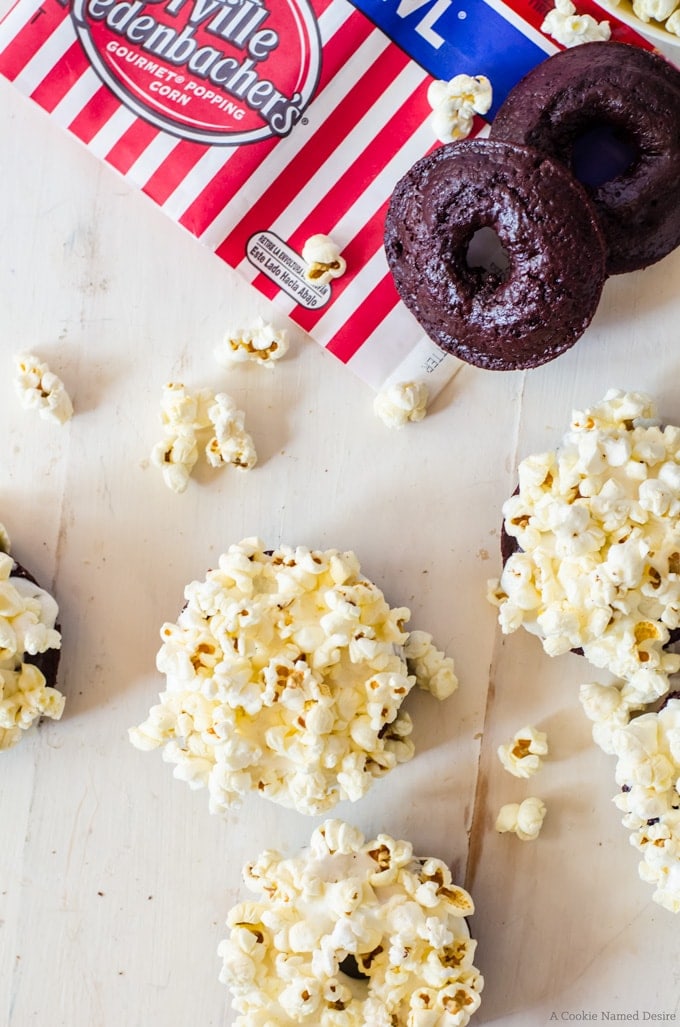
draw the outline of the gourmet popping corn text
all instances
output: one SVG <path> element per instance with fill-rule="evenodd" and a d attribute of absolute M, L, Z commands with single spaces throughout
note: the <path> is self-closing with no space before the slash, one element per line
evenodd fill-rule
<path fill-rule="evenodd" d="M 358 830 L 339 820 L 328 820 L 312 834 L 309 848 L 294 858 L 285 859 L 278 851 L 266 851 L 244 869 L 245 884 L 257 897 L 233 907 L 228 917 L 229 936 L 218 947 L 223 963 L 221 980 L 229 986 L 237 1016 L 234 1027 L 289 1027 L 301 1023 L 326 1027 L 464 1027 L 478 1007 L 484 980 L 473 964 L 476 947 L 465 918 L 473 912 L 472 898 L 453 882 L 448 866 L 436 858 L 414 858 L 411 844 L 383 834 L 367 842 Z M 350 960 L 362 979 L 352 979 L 344 973 Z"/>
<path fill-rule="evenodd" d="M 522 626 L 539 637 L 549 656 L 580 648 L 592 665 L 607 670 L 625 682 L 625 701 L 630 708 L 656 700 L 669 690 L 669 675 L 680 669 L 680 657 L 665 650 L 672 631 L 680 627 L 680 540 L 677 533 L 680 510 L 680 427 L 660 427 L 653 402 L 648 395 L 611 390 L 598 405 L 575 415 L 559 450 L 530 457 L 519 464 L 519 491 L 504 504 L 504 528 L 520 548 L 505 562 L 500 581 L 490 582 L 490 598 L 499 608 L 499 621 L 505 634 Z"/>
<path fill-rule="evenodd" d="M 13 575 L 14 562 L 9 553 L 9 539 L 4 527 L 0 524 L 0 752 L 13 746 L 22 738 L 22 733 L 43 716 L 59 720 L 64 709 L 64 696 L 55 688 L 48 685 L 41 669 L 25 659 L 61 647 L 61 636 L 55 626 L 58 610 L 56 602 L 49 594 L 25 578 Z"/>
<path fill-rule="evenodd" d="M 163 625 L 157 667 L 167 677 L 167 687 L 144 723 L 130 732 L 131 741 L 142 750 L 163 746 L 164 758 L 175 765 L 174 775 L 195 787 L 208 786 L 211 812 L 221 812 L 238 804 L 252 791 L 303 813 L 316 814 L 329 810 L 341 799 L 359 800 L 375 779 L 413 756 L 411 719 L 400 707 L 416 683 L 443 699 L 458 687 L 452 660 L 436 650 L 426 632 L 407 632 L 408 609 L 389 607 L 379 589 L 362 575 L 355 554 L 284 547 L 268 553 L 259 539 L 247 539 L 230 547 L 202 582 L 195 581 L 185 589 L 186 604 L 176 623 Z"/>

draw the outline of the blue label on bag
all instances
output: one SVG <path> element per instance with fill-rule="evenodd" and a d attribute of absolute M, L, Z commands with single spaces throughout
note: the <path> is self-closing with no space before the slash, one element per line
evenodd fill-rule
<path fill-rule="evenodd" d="M 458 74 L 485 75 L 491 80 L 493 91 L 493 104 L 489 114 L 491 118 L 510 90 L 528 71 L 557 48 L 547 40 L 542 46 L 540 35 L 503 3 L 491 5 L 483 0 L 350 0 L 359 9 L 393 41 L 435 78 L 447 80 Z M 508 20 L 500 11 L 504 10 L 514 21 Z"/>

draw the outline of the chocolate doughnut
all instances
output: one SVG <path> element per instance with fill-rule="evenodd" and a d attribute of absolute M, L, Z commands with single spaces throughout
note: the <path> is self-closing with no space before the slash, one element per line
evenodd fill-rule
<path fill-rule="evenodd" d="M 385 249 L 390 270 L 403 301 L 436 344 L 465 361 L 486 369 L 505 370 L 535 367 L 553 359 L 572 346 L 586 329 L 597 307 L 605 277 L 605 243 L 586 191 L 563 166 L 532 148 L 499 141 L 476 139 L 441 146 L 417 162 L 396 185 L 386 218 Z M 505 259 L 486 268 L 471 266 L 470 245 L 482 230 L 495 234 Z"/>
<path fill-rule="evenodd" d="M 497 113 L 489 137 L 535 147 L 565 165 L 584 185 L 596 209 L 607 244 L 607 273 L 616 274 L 643 268 L 661 259 L 680 244 L 680 71 L 662 57 L 629 44 L 614 42 L 592 42 L 560 51 L 535 67 L 512 89 Z"/>
<path fill-rule="evenodd" d="M 411 843 L 383 833 L 368 841 L 359 830 L 340 820 L 326 820 L 312 835 L 308 846 L 292 858 L 270 848 L 243 869 L 243 880 L 252 895 L 231 908 L 226 922 L 230 932 L 217 949 L 223 962 L 220 979 L 231 990 L 235 1027 L 266 1023 L 285 1025 L 305 1023 L 319 1027 L 390 1024 L 396 1027 L 418 1024 L 467 1025 L 480 1005 L 484 979 L 473 963 L 476 947 L 467 919 L 475 909 L 469 893 L 455 883 L 449 866 L 438 858 L 415 856 Z"/>
<path fill-rule="evenodd" d="M 25 653 L 23 662 L 35 665 L 45 677 L 47 686 L 55 687 L 57 678 L 61 654 L 61 650 L 57 648 L 48 648 L 43 652 L 32 655 Z M 23 579 L 41 590 L 41 587 L 33 575 L 21 564 L 15 558 L 11 578 Z M 61 628 L 58 621 L 55 625 L 55 629 L 60 632 Z"/>
<path fill-rule="evenodd" d="M 57 622 L 59 610 L 55 598 L 38 585 L 33 575 L 10 555 L 10 539 L 0 523 L 0 597 L 2 609 L 0 616 L 3 638 L 0 666 L 0 752 L 10 749 L 18 743 L 26 730 L 43 717 L 59 719 L 63 712 L 64 696 L 55 688 L 61 644 L 61 633 Z"/>
<path fill-rule="evenodd" d="M 177 622 L 163 624 L 157 666 L 167 684 L 145 722 L 128 733 L 133 744 L 144 751 L 163 747 L 165 761 L 175 764 L 175 776 L 190 782 L 192 787 L 207 786 L 211 812 L 225 812 L 251 793 L 312 816 L 330 809 L 342 800 L 357 801 L 377 779 L 413 756 L 412 722 L 403 705 L 415 683 L 443 700 L 458 687 L 452 660 L 434 648 L 428 633 L 404 629 L 410 614 L 406 607 L 390 607 L 379 587 L 363 576 L 355 553 L 284 546 L 271 550 L 258 538 L 246 538 L 223 553 L 203 581 L 189 583 Z M 201 740 L 206 716 L 221 729 L 207 749 Z"/>
<path fill-rule="evenodd" d="M 489 599 L 499 607 L 499 622 L 505 634 L 523 627 L 540 639 L 546 654 L 553 656 L 572 650 L 586 656 L 590 663 L 631 684 L 631 691 L 639 705 L 652 702 L 669 689 L 669 676 L 680 671 L 680 656 L 668 650 L 680 633 L 680 547 L 677 543 L 677 526 L 680 520 L 680 459 L 676 456 L 678 428 L 660 425 L 653 400 L 648 394 L 611 389 L 597 405 L 572 412 L 570 427 L 557 447 L 525 458 L 518 466 L 519 487 L 503 505 L 501 544 L 503 567 L 499 581 L 490 588 Z"/>

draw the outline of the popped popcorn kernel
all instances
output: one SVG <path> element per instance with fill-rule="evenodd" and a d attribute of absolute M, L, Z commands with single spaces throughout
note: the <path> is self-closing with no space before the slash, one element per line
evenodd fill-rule
<path fill-rule="evenodd" d="M 674 31 L 672 22 L 669 30 L 668 22 L 672 17 L 677 18 L 678 0 L 633 0 L 632 7 L 634 14 L 642 21 L 646 23 L 653 21 L 661 23 L 666 22 L 664 27 L 670 31 Z"/>
<path fill-rule="evenodd" d="M 394 383 L 380 390 L 375 396 L 373 406 L 376 415 L 387 427 L 399 428 L 410 422 L 420 422 L 426 415 L 429 395 L 427 386 L 425 382 L 409 381 Z"/>
<path fill-rule="evenodd" d="M 252 437 L 245 429 L 245 415 L 243 411 L 238 410 L 232 398 L 223 392 L 215 396 L 213 404 L 208 408 L 208 417 L 215 433 L 205 447 L 206 457 L 211 466 L 216 467 L 228 464 L 240 469 L 251 469 L 257 463 L 257 455 Z"/>
<path fill-rule="evenodd" d="M 676 8 L 670 16 L 665 22 L 664 27 L 670 33 L 680 36 L 680 9 Z"/>
<path fill-rule="evenodd" d="M 245 429 L 245 414 L 237 408 L 233 399 L 225 393 L 214 394 L 207 388 L 191 394 L 181 382 L 170 382 L 163 387 L 160 404 L 163 438 L 154 445 L 150 455 L 151 463 L 161 471 L 165 484 L 176 493 L 183 493 L 186 489 L 200 453 L 204 453 L 207 463 L 216 468 L 228 465 L 241 469 L 249 469 L 256 465 L 257 455 L 252 437 Z M 210 429 L 214 433 L 208 437 Z"/>
<path fill-rule="evenodd" d="M 36 409 L 43 419 L 51 420 L 63 425 L 74 415 L 72 402 L 62 380 L 50 370 L 48 364 L 32 353 L 21 353 L 14 356 L 16 370 L 14 381 L 15 390 L 23 407 L 27 409 Z"/>
<path fill-rule="evenodd" d="M 473 77 L 466 74 L 458 74 L 448 81 L 436 80 L 429 85 L 427 99 L 432 111 L 430 122 L 436 138 L 442 143 L 446 143 L 463 139 L 470 135 L 473 127 L 475 114 L 484 115 L 490 110 L 493 98 L 492 87 L 488 78 L 482 75 Z"/>
<path fill-rule="evenodd" d="M 672 693 L 660 710 L 641 714 L 612 732 L 612 752 L 617 758 L 615 778 L 620 790 L 613 800 L 623 815 L 623 825 L 629 829 L 631 843 L 638 851 L 642 858 L 638 868 L 641 879 L 654 885 L 653 900 L 671 912 L 680 912 L 680 695 Z"/>
<path fill-rule="evenodd" d="M 423 631 L 413 631 L 409 634 L 404 651 L 409 669 L 415 676 L 419 687 L 432 693 L 437 699 L 443 699 L 454 693 L 459 685 L 455 672 L 453 659 L 447 656 L 433 645 L 432 636 Z"/>
<path fill-rule="evenodd" d="M 653 401 L 647 394 L 610 390 L 599 404 L 585 411 L 573 411 L 571 426 L 558 450 L 522 460 L 518 469 L 519 489 L 503 506 L 505 532 L 520 547 L 506 561 L 499 579 L 489 583 L 488 599 L 498 607 L 499 622 L 505 634 L 523 627 L 539 637 L 547 654 L 556 655 L 580 648 L 590 663 L 624 681 L 630 707 L 654 701 L 668 692 L 670 675 L 680 670 L 680 656 L 665 649 L 673 630 L 680 628 L 680 576 L 674 569 L 678 564 L 677 525 L 680 514 L 680 451 L 677 428 L 659 426 Z"/>
<path fill-rule="evenodd" d="M 515 733 L 511 741 L 498 747 L 497 753 L 502 764 L 506 770 L 514 776 L 521 778 L 528 778 L 538 771 L 542 763 L 541 757 L 548 754 L 547 735 L 530 726 L 526 726 Z"/>
<path fill-rule="evenodd" d="M 363 577 L 355 554 L 282 546 L 270 553 L 259 539 L 245 539 L 225 552 L 203 581 L 194 581 L 185 588 L 185 604 L 176 622 L 162 625 L 157 665 L 167 684 L 145 722 L 129 731 L 130 741 L 142 751 L 162 747 L 164 758 L 174 765 L 174 774 L 194 788 L 207 787 L 211 812 L 220 813 L 239 805 L 251 791 L 280 804 L 311 815 L 326 812 L 339 801 L 361 799 L 375 779 L 414 756 L 411 719 L 401 707 L 416 683 L 441 700 L 451 694 L 457 684 L 452 661 L 432 645 L 431 636 L 404 628 L 411 614 L 405 607 L 391 608 L 378 587 Z"/>
<path fill-rule="evenodd" d="M 272 325 L 259 316 L 251 327 L 229 328 L 222 342 L 214 351 L 215 358 L 220 365 L 228 367 L 234 363 L 251 362 L 270 368 L 287 353 L 289 346 L 288 333 L 286 329 L 275 329 Z"/>
<path fill-rule="evenodd" d="M 329 236 L 321 234 L 316 234 L 309 238 L 304 244 L 301 255 L 307 266 L 305 273 L 307 280 L 318 286 L 323 286 L 342 276 L 346 270 L 346 261 L 341 255 L 340 250 Z"/>
<path fill-rule="evenodd" d="M 267 1010 L 265 1023 L 288 1027 L 308 1019 L 319 1027 L 411 1027 L 428 1024 L 434 1027 L 464 1027 L 479 1007 L 484 980 L 473 963 L 476 946 L 465 918 L 474 911 L 470 894 L 452 883 L 449 868 L 438 859 L 414 857 L 411 843 L 383 834 L 368 842 L 359 830 L 339 820 L 328 820 L 313 832 L 309 847 L 290 859 L 270 849 L 244 869 L 244 882 L 256 899 L 236 905 L 226 918 L 230 932 L 217 949 L 222 962 L 220 980 L 229 987 L 236 1016 L 233 1027 L 252 1027 L 263 1010 Z M 430 886 L 420 897 L 424 882 Z"/>
<path fill-rule="evenodd" d="M 585 43 L 595 41 L 608 41 L 611 36 L 611 28 L 609 22 L 605 20 L 599 22 L 590 15 L 577 15 L 575 5 L 569 0 L 555 0 L 554 8 L 547 14 L 541 26 L 541 31 L 551 36 L 558 43 L 568 48 Z"/>
<path fill-rule="evenodd" d="M 17 565 L 9 554 L 10 540 L 4 526 L 0 525 L 0 751 L 11 748 L 21 740 L 23 733 L 42 717 L 58 720 L 62 716 L 65 698 L 56 688 L 48 684 L 42 671 L 31 658 L 61 647 L 61 635 L 56 626 L 58 607 L 53 597 L 28 578 L 17 572 Z"/>
<path fill-rule="evenodd" d="M 526 841 L 535 840 L 540 833 L 546 813 L 546 806 L 539 797 L 528 797 L 520 803 L 512 803 L 502 806 L 498 814 L 495 824 L 495 829 L 500 833 L 515 833 L 520 840 Z"/>

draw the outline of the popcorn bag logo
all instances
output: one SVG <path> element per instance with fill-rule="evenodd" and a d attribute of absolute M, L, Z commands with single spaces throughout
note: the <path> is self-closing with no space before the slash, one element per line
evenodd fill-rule
<path fill-rule="evenodd" d="M 307 0 L 73 0 L 72 17 L 78 37 L 98 75 L 127 107 L 150 123 L 180 138 L 211 145 L 237 145 L 289 134 L 312 99 L 319 76 L 321 48 L 317 24 Z"/>

